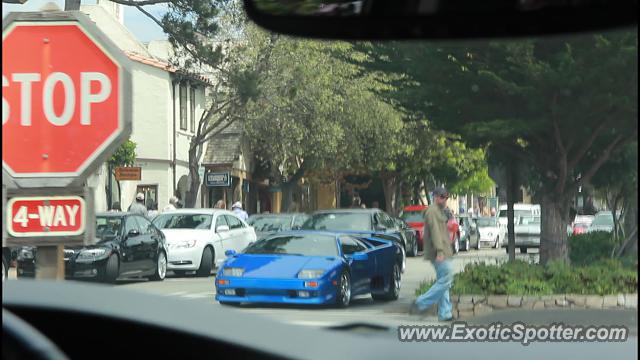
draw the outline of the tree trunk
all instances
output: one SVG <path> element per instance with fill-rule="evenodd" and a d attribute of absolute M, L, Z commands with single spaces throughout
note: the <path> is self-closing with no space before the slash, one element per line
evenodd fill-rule
<path fill-rule="evenodd" d="M 569 223 L 569 219 L 570 197 L 554 195 L 552 192 L 548 191 L 542 196 L 541 217 L 540 256 L 540 263 L 543 265 L 552 260 L 556 260 L 569 263 L 569 253 L 567 227 Z"/>
<path fill-rule="evenodd" d="M 625 232 L 629 238 L 629 243 L 621 249 L 620 256 L 634 256 L 637 260 L 638 252 L 637 246 L 638 242 L 638 235 L 637 231 L 638 227 L 638 201 L 637 203 L 638 195 L 637 180 L 631 196 L 628 201 L 624 215 L 624 220 L 623 224 Z"/>
<path fill-rule="evenodd" d="M 396 214 L 396 208 L 398 189 L 397 191 L 398 186 L 397 175 L 395 174 L 387 174 L 382 176 L 382 181 L 387 213 L 392 214 Z"/>
<path fill-rule="evenodd" d="M 507 225 L 507 229 L 508 245 L 507 243 L 509 262 L 515 262 L 515 228 L 514 207 L 517 191 L 518 184 L 517 175 L 517 171 L 515 163 L 512 159 L 506 169 L 507 197 L 507 217 L 508 221 Z"/>
<path fill-rule="evenodd" d="M 194 208 L 196 204 L 198 194 L 200 187 L 200 177 L 198 171 L 199 162 L 199 158 L 198 153 L 200 152 L 199 149 L 202 145 L 196 146 L 191 146 L 189 150 L 189 177 L 188 175 L 189 182 L 187 191 L 185 195 L 185 208 Z"/>
<path fill-rule="evenodd" d="M 294 183 L 288 182 L 281 184 L 282 195 L 281 202 L 281 212 L 289 212 L 290 208 L 292 204 L 292 200 L 293 196 L 292 197 Z"/>

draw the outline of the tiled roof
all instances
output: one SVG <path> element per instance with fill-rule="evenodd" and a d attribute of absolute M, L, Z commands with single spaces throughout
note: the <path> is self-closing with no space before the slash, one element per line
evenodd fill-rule
<path fill-rule="evenodd" d="M 129 51 L 125 51 L 125 53 L 131 60 L 155 67 L 173 73 L 179 73 L 186 77 L 194 79 L 205 83 L 210 84 L 211 82 L 208 78 L 202 75 L 196 74 L 183 71 L 176 68 L 167 62 L 150 57 L 146 56 L 133 52 Z"/>
<path fill-rule="evenodd" d="M 241 152 L 240 149 L 242 134 L 237 132 L 226 133 L 224 132 L 217 135 L 209 141 L 203 161 L 203 165 L 213 165 L 232 164 L 239 156 Z"/>

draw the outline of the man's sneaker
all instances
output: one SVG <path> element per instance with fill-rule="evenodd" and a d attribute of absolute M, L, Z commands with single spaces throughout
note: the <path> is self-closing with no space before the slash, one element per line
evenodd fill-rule
<path fill-rule="evenodd" d="M 421 310 L 420 310 L 415 302 L 413 302 L 409 310 L 409 314 L 412 315 L 421 315 L 425 312 Z"/>

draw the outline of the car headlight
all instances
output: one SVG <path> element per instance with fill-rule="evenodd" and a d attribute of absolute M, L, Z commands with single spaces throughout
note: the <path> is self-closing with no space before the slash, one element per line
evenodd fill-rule
<path fill-rule="evenodd" d="M 225 267 L 223 270 L 223 275 L 226 276 L 240 277 L 243 276 L 244 270 L 243 268 L 231 267 Z"/>
<path fill-rule="evenodd" d="M 325 270 L 319 269 L 306 269 L 299 272 L 297 277 L 300 279 L 309 279 L 320 278 L 325 272 Z"/>
<path fill-rule="evenodd" d="M 103 248 L 99 248 L 97 249 L 90 249 L 82 250 L 78 255 L 78 256 L 76 260 L 84 261 L 82 260 L 89 261 L 93 261 L 104 257 L 108 254 L 108 250 Z"/>
<path fill-rule="evenodd" d="M 177 249 L 180 248 L 192 248 L 196 245 L 197 241 L 195 240 L 183 240 L 181 241 L 170 243 L 170 247 L 173 248 Z"/>

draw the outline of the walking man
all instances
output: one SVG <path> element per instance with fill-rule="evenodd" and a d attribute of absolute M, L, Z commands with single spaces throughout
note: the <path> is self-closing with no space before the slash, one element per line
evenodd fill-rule
<path fill-rule="evenodd" d="M 239 202 L 235 202 L 232 206 L 232 209 L 233 213 L 241 219 L 245 221 L 248 219 L 248 215 L 247 212 L 242 209 L 242 203 L 238 201 Z"/>
<path fill-rule="evenodd" d="M 424 239 L 425 259 L 431 261 L 436 271 L 436 281 L 427 292 L 418 297 L 410 310 L 412 314 L 425 312 L 428 308 L 435 304 L 438 304 L 438 318 L 442 321 L 448 321 L 452 320 L 452 307 L 449 296 L 449 289 L 451 288 L 454 276 L 451 258 L 453 254 L 447 226 L 447 217 L 445 213 L 446 203 L 449 196 L 447 190 L 443 187 L 439 187 L 434 190 L 434 206 L 429 206 L 425 213 Z"/>
<path fill-rule="evenodd" d="M 163 208 L 163 212 L 167 211 L 171 211 L 176 210 L 176 206 L 178 202 L 178 198 L 174 196 L 172 196 L 169 200 L 169 204 L 167 205 Z"/>
<path fill-rule="evenodd" d="M 128 209 L 128 211 L 132 213 L 141 215 L 146 218 L 148 217 L 148 211 L 146 206 L 145 205 L 145 197 L 143 193 L 139 193 L 136 195 L 136 199 L 134 203 L 132 203 Z"/>

